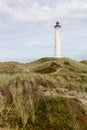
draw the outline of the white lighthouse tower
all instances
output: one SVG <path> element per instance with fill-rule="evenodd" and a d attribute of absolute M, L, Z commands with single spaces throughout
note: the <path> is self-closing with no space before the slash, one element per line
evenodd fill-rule
<path fill-rule="evenodd" d="M 61 56 L 61 44 L 60 35 L 60 31 L 61 27 L 58 21 L 57 20 L 55 27 L 54 25 L 55 29 L 55 57 L 56 57 L 60 58 Z"/>

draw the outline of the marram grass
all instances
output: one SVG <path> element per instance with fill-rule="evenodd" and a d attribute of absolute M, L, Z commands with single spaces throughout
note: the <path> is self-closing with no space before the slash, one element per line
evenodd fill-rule
<path fill-rule="evenodd" d="M 10 63 L 10 67 L 8 67 L 9 62 L 2 65 L 4 66 L 0 67 L 0 68 L 3 72 L 0 73 L 0 127 L 2 128 L 6 128 L 6 130 L 86 130 L 87 128 L 87 74 L 87 65 L 85 64 L 76 62 L 69 59 L 64 58 L 62 59 L 51 58 L 49 59 L 41 59 L 35 62 L 28 64 Z M 12 66 L 15 66 L 13 67 L 11 72 L 9 68 Z M 6 72 L 6 69 L 9 69 L 9 71 Z"/>

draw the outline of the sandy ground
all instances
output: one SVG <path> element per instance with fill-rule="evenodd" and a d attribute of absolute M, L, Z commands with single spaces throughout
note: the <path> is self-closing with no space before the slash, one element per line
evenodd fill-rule
<path fill-rule="evenodd" d="M 0 130 L 6 130 L 8 129 L 2 128 L 0 128 Z"/>

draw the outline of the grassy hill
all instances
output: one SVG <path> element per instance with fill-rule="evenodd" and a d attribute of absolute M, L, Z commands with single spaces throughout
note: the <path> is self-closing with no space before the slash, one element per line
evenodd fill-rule
<path fill-rule="evenodd" d="M 0 63 L 0 127 L 3 128 L 11 130 L 87 130 L 87 66 L 86 61 L 79 62 L 72 60 L 68 58 L 43 58 L 38 60 L 31 63 L 21 64 L 23 63 L 13 62 L 8 62 Z"/>
<path fill-rule="evenodd" d="M 83 61 L 79 62 L 87 65 L 87 60 L 85 60 Z"/>

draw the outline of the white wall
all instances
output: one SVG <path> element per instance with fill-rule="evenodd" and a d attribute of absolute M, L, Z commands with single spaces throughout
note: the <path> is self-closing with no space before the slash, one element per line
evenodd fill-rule
<path fill-rule="evenodd" d="M 61 28 L 60 27 L 56 27 L 55 30 L 55 34 L 56 32 L 55 37 L 55 57 L 61 57 L 61 43 L 60 34 L 60 30 Z"/>

